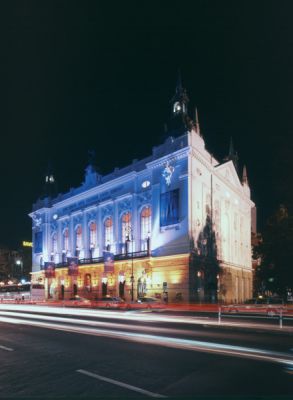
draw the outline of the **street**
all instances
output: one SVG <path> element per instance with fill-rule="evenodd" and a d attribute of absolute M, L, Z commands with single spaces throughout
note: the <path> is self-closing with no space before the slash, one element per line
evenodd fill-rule
<path fill-rule="evenodd" d="M 38 398 L 139 398 L 156 397 L 199 398 L 206 396 L 245 396 L 249 398 L 256 396 L 289 396 L 293 391 L 293 330 L 290 326 L 280 330 L 275 320 L 270 324 L 255 323 L 222 321 L 220 325 L 216 319 L 208 316 L 171 315 L 165 312 L 119 311 L 76 309 L 15 305 L 1 305 L 0 310 L 0 388 L 1 398 L 29 398 L 33 396 Z"/>

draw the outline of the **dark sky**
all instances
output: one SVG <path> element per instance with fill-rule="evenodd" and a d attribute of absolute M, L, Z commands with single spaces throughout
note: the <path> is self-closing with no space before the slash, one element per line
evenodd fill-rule
<path fill-rule="evenodd" d="M 292 201 L 292 158 L 293 28 L 292 19 L 293 5 L 291 1 L 159 1 L 135 1 L 89 1 L 18 1 L 0 2 L 0 83 L 1 114 L 0 121 L 1 143 L 0 169 L 1 173 L 1 220 L 0 243 L 16 248 L 24 240 L 31 240 L 31 220 L 27 215 L 41 192 L 48 160 L 52 161 L 60 191 L 64 192 L 82 183 L 88 149 L 95 149 L 97 164 L 102 174 L 126 165 L 134 158 L 141 158 L 150 154 L 152 147 L 164 141 L 163 125 L 170 113 L 170 100 L 174 93 L 178 67 L 190 98 L 190 112 L 197 105 L 203 134 L 208 149 L 221 160 L 227 153 L 231 135 L 242 164 L 246 162 L 253 199 L 257 203 L 260 230 L 266 219 L 279 203 Z"/>

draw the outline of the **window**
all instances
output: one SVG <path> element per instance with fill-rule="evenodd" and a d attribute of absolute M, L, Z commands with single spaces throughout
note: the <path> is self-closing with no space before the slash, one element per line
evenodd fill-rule
<path fill-rule="evenodd" d="M 176 114 L 180 112 L 181 110 L 181 106 L 179 102 L 175 102 L 173 106 L 173 110 L 174 114 Z"/>
<path fill-rule="evenodd" d="M 77 225 L 76 232 L 76 247 L 79 251 L 81 249 L 82 245 L 82 229 L 80 225 L 78 227 Z"/>
<path fill-rule="evenodd" d="M 97 243 L 97 227 L 95 222 L 91 222 L 89 226 L 90 240 L 90 248 L 95 248 Z"/>
<path fill-rule="evenodd" d="M 141 214 L 141 250 L 147 250 L 147 242 L 146 242 L 151 232 L 151 207 L 147 206 L 142 209 Z"/>
<path fill-rule="evenodd" d="M 166 192 L 161 194 L 160 209 L 160 225 L 162 226 L 166 226 L 175 224 L 179 222 L 179 189 L 174 190 Z"/>
<path fill-rule="evenodd" d="M 131 213 L 129 212 L 127 212 L 122 215 L 122 243 L 125 243 L 127 239 L 132 240 L 132 235 L 131 228 L 132 230 L 131 223 Z"/>
<path fill-rule="evenodd" d="M 107 217 L 104 222 L 105 238 L 105 243 L 104 243 L 106 248 L 112 244 L 113 242 L 113 222 L 112 217 Z"/>

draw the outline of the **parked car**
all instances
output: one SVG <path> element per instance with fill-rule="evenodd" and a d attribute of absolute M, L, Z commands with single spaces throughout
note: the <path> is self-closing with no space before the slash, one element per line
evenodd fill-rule
<path fill-rule="evenodd" d="M 230 313 L 257 313 L 266 314 L 269 316 L 279 315 L 281 311 L 285 311 L 286 309 L 283 299 L 276 297 L 265 298 L 263 297 L 257 297 L 259 298 L 247 299 L 244 303 L 238 304 L 233 304 L 223 307 L 223 312 L 227 311 Z"/>
<path fill-rule="evenodd" d="M 128 303 L 126 308 L 129 309 L 161 309 L 165 308 L 165 304 L 162 303 L 159 299 L 152 297 L 140 297 L 134 302 Z"/>
<path fill-rule="evenodd" d="M 105 296 L 101 298 L 96 298 L 92 304 L 92 305 L 96 307 L 109 308 L 124 308 L 127 306 L 126 305 L 125 301 L 121 298 L 119 297 Z"/>
<path fill-rule="evenodd" d="M 68 306 L 72 306 L 87 307 L 91 307 L 91 300 L 78 296 L 80 295 L 76 295 L 72 297 L 68 300 L 64 300 L 63 303 L 63 305 Z"/>

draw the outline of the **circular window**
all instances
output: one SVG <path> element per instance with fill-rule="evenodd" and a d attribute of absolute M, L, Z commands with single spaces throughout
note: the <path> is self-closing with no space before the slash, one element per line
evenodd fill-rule
<path fill-rule="evenodd" d="M 142 182 L 142 187 L 145 188 L 149 187 L 150 185 L 150 181 L 146 180 L 147 181 Z"/>

